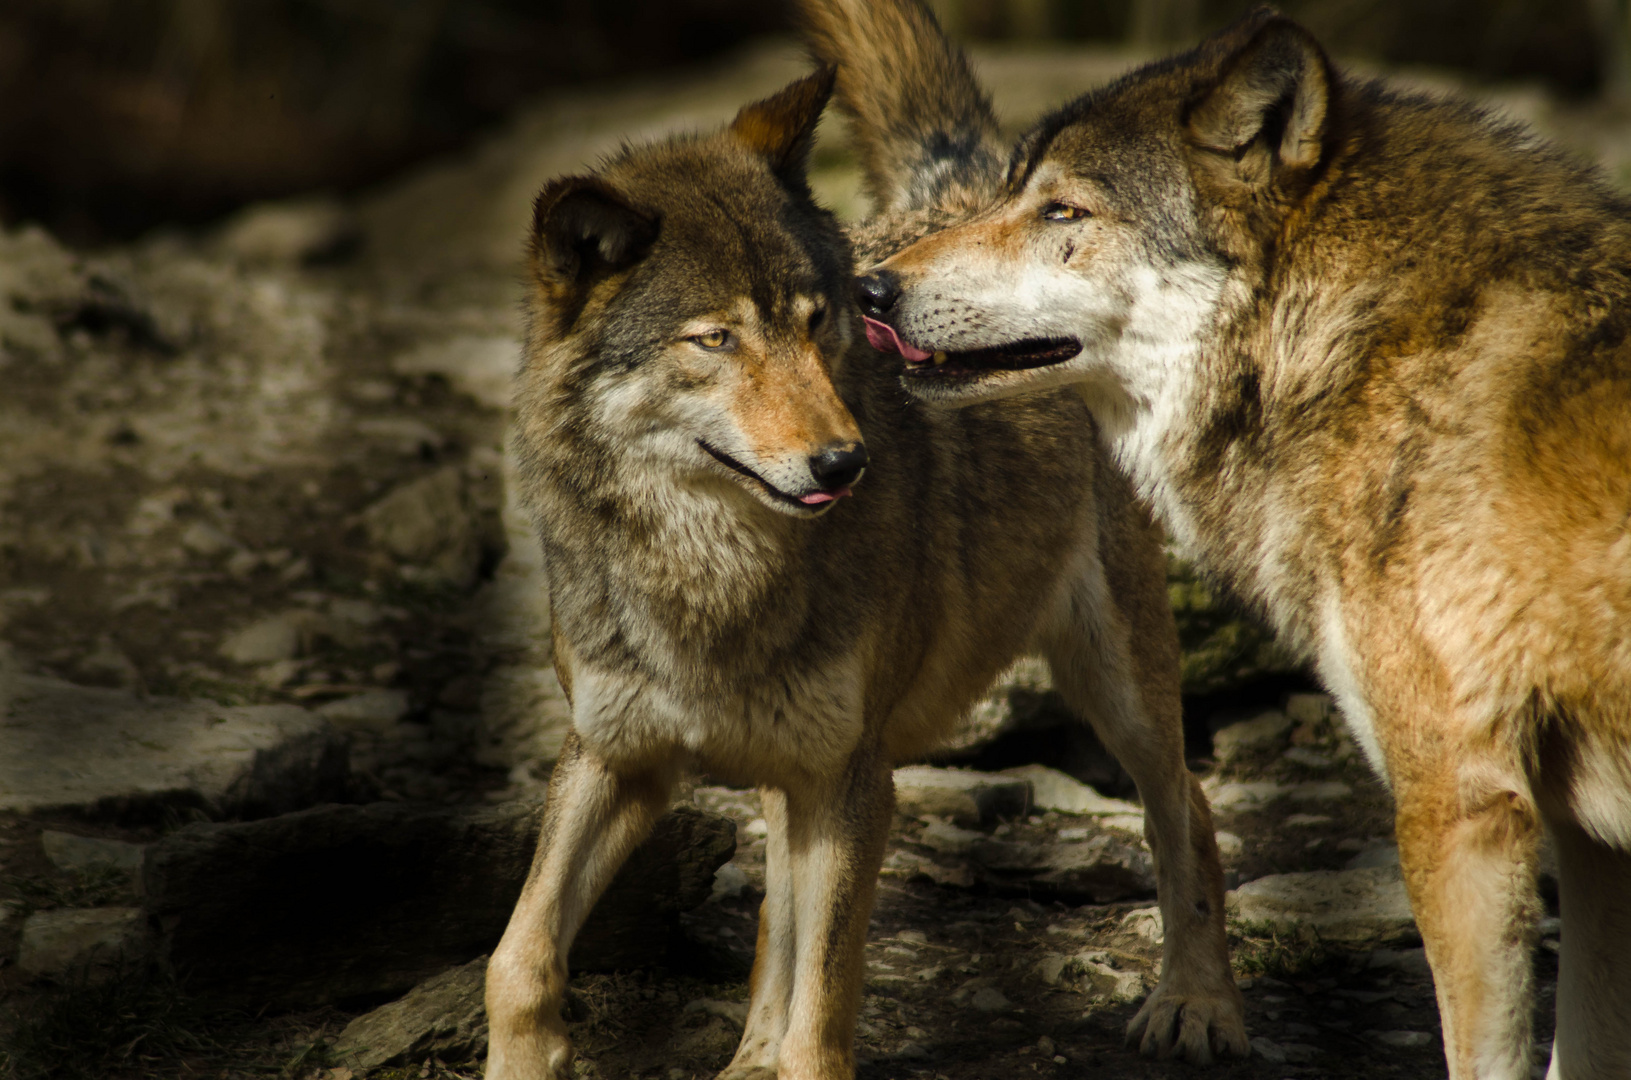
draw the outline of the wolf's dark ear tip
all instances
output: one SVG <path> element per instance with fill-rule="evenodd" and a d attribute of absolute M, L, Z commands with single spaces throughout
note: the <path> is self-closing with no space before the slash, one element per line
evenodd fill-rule
<path fill-rule="evenodd" d="M 794 82 L 770 97 L 742 107 L 728 129 L 746 148 L 764 157 L 778 174 L 791 181 L 800 181 L 816 127 L 834 89 L 837 67 L 829 64 Z"/>

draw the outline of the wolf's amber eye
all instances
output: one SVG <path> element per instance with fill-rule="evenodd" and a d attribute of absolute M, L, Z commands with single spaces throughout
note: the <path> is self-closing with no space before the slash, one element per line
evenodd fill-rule
<path fill-rule="evenodd" d="M 729 343 L 731 335 L 727 330 L 715 329 L 692 337 L 690 340 L 707 349 L 719 349 L 724 347 Z"/>
<path fill-rule="evenodd" d="M 1043 211 L 1042 217 L 1050 221 L 1072 221 L 1090 217 L 1090 213 L 1084 209 L 1066 204 L 1056 202 L 1048 205 Z"/>

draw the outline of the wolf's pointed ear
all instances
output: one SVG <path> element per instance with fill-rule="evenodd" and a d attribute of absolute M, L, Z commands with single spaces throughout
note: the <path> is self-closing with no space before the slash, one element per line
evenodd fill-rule
<path fill-rule="evenodd" d="M 535 199 L 532 240 L 536 270 L 566 284 L 580 284 L 597 275 L 623 269 L 637 261 L 655 239 L 660 225 L 656 217 L 637 209 L 601 179 L 589 176 L 570 176 L 551 181 Z"/>
<path fill-rule="evenodd" d="M 796 189 L 805 188 L 805 171 L 816 128 L 833 90 L 837 68 L 828 64 L 768 98 L 742 107 L 728 129 L 743 145 L 766 159 L 777 176 Z"/>
<path fill-rule="evenodd" d="M 1323 158 L 1328 130 L 1333 78 L 1327 56 L 1311 34 L 1292 20 L 1267 12 L 1256 12 L 1256 32 L 1224 62 L 1222 75 L 1192 108 L 1187 119 L 1190 138 L 1199 149 L 1233 158 L 1241 181 L 1258 184 L 1267 183 L 1283 170 L 1299 172 L 1313 168 Z"/>

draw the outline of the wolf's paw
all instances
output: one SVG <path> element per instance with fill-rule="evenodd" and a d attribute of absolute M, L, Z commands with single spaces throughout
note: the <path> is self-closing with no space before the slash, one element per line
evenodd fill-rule
<path fill-rule="evenodd" d="M 1127 1027 L 1126 1040 L 1130 1045 L 1136 1040 L 1143 1055 L 1162 1059 L 1176 1057 L 1197 1065 L 1211 1064 L 1217 1054 L 1247 1056 L 1250 1050 L 1245 1031 L 1243 1001 L 1238 990 L 1230 985 L 1226 991 L 1207 993 L 1187 993 L 1159 987 L 1150 995 Z"/>
<path fill-rule="evenodd" d="M 491 1042 L 484 1076 L 486 1080 L 574 1080 L 574 1054 L 569 1040 L 563 1035 L 555 1033 L 540 1033 L 530 1038 L 495 1039 Z"/>

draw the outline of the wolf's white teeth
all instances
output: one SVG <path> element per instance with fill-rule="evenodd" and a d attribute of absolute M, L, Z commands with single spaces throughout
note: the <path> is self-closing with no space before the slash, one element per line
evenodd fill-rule
<path fill-rule="evenodd" d="M 932 358 L 934 366 L 940 366 L 946 363 L 949 355 L 944 351 L 938 351 L 934 353 Z"/>

